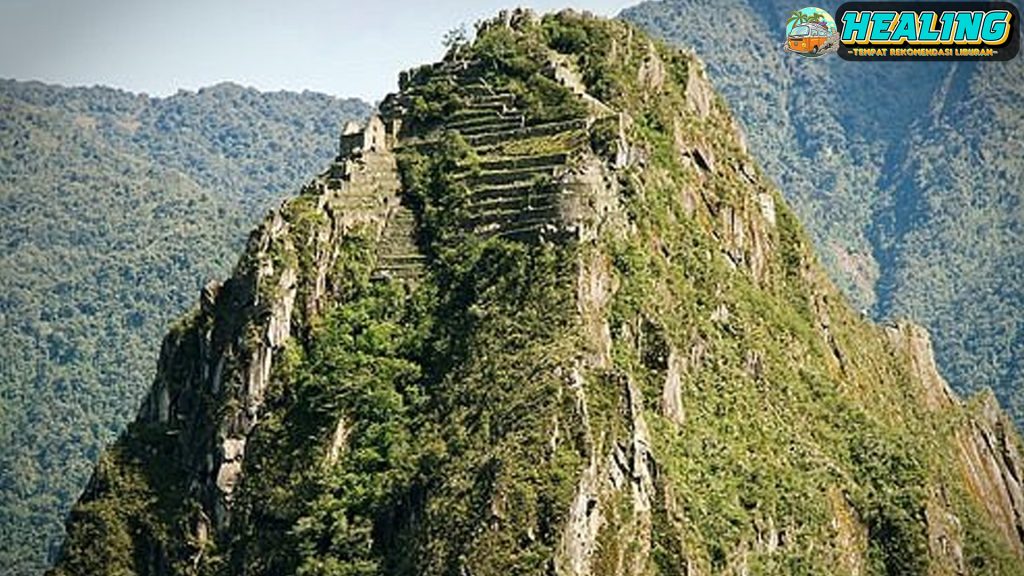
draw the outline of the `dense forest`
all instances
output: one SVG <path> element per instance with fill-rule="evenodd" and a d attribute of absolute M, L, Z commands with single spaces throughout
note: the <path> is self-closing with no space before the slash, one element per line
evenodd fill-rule
<path fill-rule="evenodd" d="M 877 318 L 909 317 L 932 329 L 941 370 L 958 390 L 970 393 L 990 386 L 1020 425 L 1024 422 L 1024 281 L 1024 165 L 1020 135 L 1024 125 L 1024 60 L 1017 58 L 1008 62 L 887 62 L 880 66 L 831 58 L 812 60 L 792 57 L 781 50 L 782 31 L 793 4 L 776 0 L 726 0 L 710 5 L 694 0 L 646 2 L 624 11 L 622 17 L 671 42 L 696 49 L 708 64 L 710 77 L 743 124 L 753 152 L 805 222 L 827 267 L 854 302 Z M 840 2 L 832 1 L 816 5 L 833 12 Z"/>
<path fill-rule="evenodd" d="M 80 492 L 97 457 L 133 415 L 153 376 L 160 333 L 192 302 L 205 280 L 222 277 L 232 264 L 249 228 L 269 206 L 301 185 L 333 156 L 341 123 L 368 114 L 367 104 L 313 93 L 263 93 L 228 83 L 158 99 L 105 88 L 66 88 L 31 82 L 0 81 L 0 294 L 0 513 L 0 574 L 39 573 L 60 538 L 65 514 Z"/>

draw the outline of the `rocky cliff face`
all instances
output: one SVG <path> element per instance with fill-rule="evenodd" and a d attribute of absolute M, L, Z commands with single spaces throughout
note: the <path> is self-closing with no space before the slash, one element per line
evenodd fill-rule
<path fill-rule="evenodd" d="M 754 156 L 802 219 L 829 274 L 851 300 L 878 319 L 912 317 L 933 333 L 940 369 L 958 393 L 973 394 L 989 386 L 1020 427 L 1024 422 L 1024 352 L 1019 321 L 1024 304 L 1019 281 L 1024 254 L 1018 238 L 1024 214 L 1019 208 L 1024 172 L 1018 135 L 1024 126 L 1017 102 L 1024 98 L 1024 61 L 1018 59 L 992 66 L 978 62 L 893 62 L 883 68 L 835 59 L 813 60 L 793 58 L 780 48 L 792 2 L 777 0 L 719 0 L 712 11 L 704 1 L 662 0 L 639 3 L 620 15 L 660 38 L 694 49 L 706 59 L 710 77 L 747 131 Z M 815 5 L 834 13 L 842 2 L 827 0 Z M 883 100 L 900 106 L 877 105 Z"/>
<path fill-rule="evenodd" d="M 255 231 L 232 279 L 205 288 L 199 308 L 167 336 L 156 380 L 135 424 L 103 459 L 69 522 L 69 537 L 55 574 L 643 574 L 770 573 L 1007 574 L 1022 569 L 1020 453 L 1016 435 L 993 403 L 964 407 L 936 373 L 927 334 L 910 324 L 880 329 L 853 312 L 823 274 L 791 213 L 751 160 L 728 112 L 706 82 L 699 60 L 651 40 L 631 27 L 568 12 L 545 17 L 514 11 L 481 25 L 474 43 L 454 47 L 443 62 L 408 72 L 367 128 L 342 135 L 343 156 Z"/>

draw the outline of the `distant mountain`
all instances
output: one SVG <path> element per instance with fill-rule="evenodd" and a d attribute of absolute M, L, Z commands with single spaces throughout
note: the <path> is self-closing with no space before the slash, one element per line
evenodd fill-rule
<path fill-rule="evenodd" d="M 473 43 L 455 42 L 443 61 L 407 72 L 363 132 L 344 136 L 341 157 L 256 226 L 231 276 L 205 286 L 196 306 L 164 336 L 158 370 L 137 417 L 103 456 L 69 518 L 66 542 L 51 575 L 226 576 L 486 576 L 793 575 L 1006 576 L 1024 573 L 1024 457 L 1019 436 L 990 394 L 962 402 L 937 373 L 927 332 L 910 322 L 876 325 L 850 306 L 822 269 L 798 220 L 743 145 L 729 110 L 707 81 L 700 61 L 625 24 L 567 11 L 542 17 L 518 9 L 481 23 Z"/>
<path fill-rule="evenodd" d="M 908 316 L 926 325 L 932 332 L 942 372 L 960 392 L 973 392 L 989 385 L 1021 426 L 1024 422 L 1024 164 L 1024 58 L 1004 62 L 847 62 L 838 58 L 806 59 L 785 54 L 781 49 L 786 18 L 797 5 L 777 0 L 667 0 L 644 3 L 624 11 L 622 17 L 673 43 L 694 48 L 706 59 L 712 83 L 720 90 L 743 125 L 752 150 L 804 220 L 827 267 L 851 299 L 880 319 Z M 837 2 L 815 4 L 834 13 Z"/>
<path fill-rule="evenodd" d="M 63 517 L 80 492 L 101 449 L 120 432 L 152 380 L 159 336 L 195 296 L 204 280 L 224 275 L 243 242 L 246 230 L 279 198 L 292 192 L 336 153 L 335 142 L 342 122 L 368 114 L 368 104 L 314 93 L 263 93 L 228 83 L 160 99 L 104 88 L 71 88 L 7 80 L 0 81 L 0 292 L 0 504 L 0 575 L 41 572 L 48 554 L 61 537 Z"/>

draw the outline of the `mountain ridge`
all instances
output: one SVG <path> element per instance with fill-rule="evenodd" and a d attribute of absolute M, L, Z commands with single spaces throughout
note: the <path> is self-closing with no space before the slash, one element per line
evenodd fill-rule
<path fill-rule="evenodd" d="M 750 157 L 735 124 L 696 58 L 649 39 L 631 25 L 565 12 L 543 17 L 516 10 L 481 24 L 474 42 L 454 45 L 443 62 L 407 72 L 363 131 L 345 129 L 340 157 L 254 231 L 231 279 L 204 288 L 199 307 L 166 336 L 156 379 L 137 419 L 101 462 L 69 522 L 69 536 L 54 574 L 123 573 L 486 574 L 796 573 L 1009 574 L 1023 566 L 1020 440 L 991 397 L 961 404 L 935 370 L 928 334 L 910 323 L 878 328 L 852 309 L 825 275 L 793 213 Z"/>

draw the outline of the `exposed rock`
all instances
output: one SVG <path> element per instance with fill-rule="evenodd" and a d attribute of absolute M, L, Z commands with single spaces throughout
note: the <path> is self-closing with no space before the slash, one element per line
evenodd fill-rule
<path fill-rule="evenodd" d="M 201 312 L 208 315 L 212 314 L 215 306 L 217 297 L 220 291 L 222 286 L 220 282 L 212 280 L 203 287 L 200 297 L 200 308 Z"/>
<path fill-rule="evenodd" d="M 661 90 L 664 84 L 666 75 L 665 66 L 653 44 L 649 45 L 647 55 L 638 69 L 638 82 L 653 94 Z"/>
<path fill-rule="evenodd" d="M 286 268 L 281 273 L 276 288 L 280 296 L 273 304 L 267 330 L 267 343 L 273 348 L 279 348 L 285 345 L 291 334 L 290 329 L 297 288 L 297 271 L 292 268 Z"/>
<path fill-rule="evenodd" d="M 1024 494 L 1021 482 L 1024 472 L 1019 442 L 1011 423 L 999 407 L 991 393 L 986 393 L 980 400 L 971 420 L 957 435 L 962 471 L 974 495 L 985 507 L 990 518 L 995 521 L 1007 543 L 1019 554 L 1024 554 Z"/>
<path fill-rule="evenodd" d="M 687 102 L 691 109 L 701 117 L 707 117 L 711 112 L 712 103 L 714 98 L 714 91 L 706 77 L 704 66 L 697 61 L 693 61 L 688 69 L 688 77 L 686 87 L 686 92 Z"/>
<path fill-rule="evenodd" d="M 1007 543 L 1020 554 L 1024 552 L 1024 492 L 1021 481 L 1024 476 L 1024 464 L 1014 429 L 1007 416 L 1002 412 L 991 392 L 972 402 L 971 418 L 956 432 L 957 456 L 963 475 L 977 501 L 986 508 L 989 516 L 995 521 Z M 936 413 L 959 407 L 961 403 L 937 371 L 929 335 L 924 328 L 907 321 L 886 328 L 886 333 L 894 346 L 909 358 L 913 379 L 918 388 L 923 406 Z M 944 499 L 933 494 L 928 503 L 929 541 L 934 553 L 946 558 L 962 573 L 964 564 L 959 520 L 949 510 Z"/>
<path fill-rule="evenodd" d="M 597 537 L 604 523 L 601 504 L 603 479 L 600 472 L 598 455 L 592 450 L 587 465 L 580 475 L 564 528 L 559 542 L 559 552 L 555 559 L 562 572 L 575 576 L 592 575 L 591 563 L 597 547 Z M 594 441 L 591 430 L 585 390 L 585 382 L 581 373 L 581 366 L 574 366 L 570 373 L 568 385 L 575 397 L 575 409 L 582 421 L 587 442 L 592 446 Z M 616 490 L 620 484 L 615 483 Z"/>
<path fill-rule="evenodd" d="M 225 462 L 220 465 L 217 473 L 216 482 L 216 486 L 226 498 L 229 498 L 237 485 L 242 469 L 242 463 L 237 460 L 232 462 Z M 222 519 L 219 523 L 221 529 L 223 529 L 225 523 Z"/>
<path fill-rule="evenodd" d="M 160 385 L 157 389 L 157 398 L 156 421 L 162 423 L 167 423 L 170 416 L 170 393 L 166 386 Z"/>
<path fill-rule="evenodd" d="M 763 354 L 755 350 L 751 350 L 746 353 L 745 369 L 748 375 L 754 379 L 760 379 L 763 375 Z"/>
<path fill-rule="evenodd" d="M 579 163 L 579 167 L 566 177 L 564 187 L 573 193 L 565 198 L 560 204 L 561 218 L 566 222 L 577 223 L 579 240 L 591 241 L 597 238 L 599 234 L 606 233 L 622 226 L 622 217 L 617 190 L 604 163 L 592 154 L 587 154 Z"/>
<path fill-rule="evenodd" d="M 690 157 L 692 157 L 700 169 L 706 172 L 714 172 L 716 168 L 715 157 L 709 146 L 703 145 L 698 145 L 689 152 Z"/>
<path fill-rule="evenodd" d="M 834 533 L 836 545 L 841 553 L 842 573 L 854 576 L 859 576 L 868 574 L 866 563 L 864 559 L 868 548 L 868 529 L 861 520 L 856 510 L 852 507 L 844 493 L 837 487 L 833 486 L 828 489 L 827 495 L 832 514 L 832 528 Z"/>
<path fill-rule="evenodd" d="M 898 324 L 885 327 L 886 333 L 893 345 L 909 357 L 914 377 L 914 381 L 920 385 L 920 390 L 925 406 L 934 411 L 939 411 L 958 403 L 954 393 L 942 377 L 938 373 L 928 332 L 922 327 L 909 322 L 902 322 Z"/>
<path fill-rule="evenodd" d="M 221 445 L 221 455 L 222 461 L 228 462 L 241 460 L 244 455 L 246 439 L 242 438 L 225 438 Z"/>
<path fill-rule="evenodd" d="M 663 388 L 661 403 L 662 414 L 676 425 L 683 425 L 685 420 L 681 397 L 682 375 L 686 370 L 685 358 L 680 356 L 673 347 L 670 353 L 668 361 L 668 367 Z"/>
<path fill-rule="evenodd" d="M 350 431 L 349 426 L 344 418 L 340 418 L 336 425 L 327 454 L 326 463 L 329 466 L 336 464 L 345 449 Z"/>
<path fill-rule="evenodd" d="M 596 368 L 604 368 L 610 365 L 612 341 L 611 332 L 606 313 L 608 304 L 614 291 L 613 279 L 610 273 L 610 264 L 604 256 L 596 252 L 587 257 L 581 258 L 579 276 L 577 282 L 577 306 L 586 328 L 587 340 L 592 353 L 587 359 L 587 365 Z"/>
<path fill-rule="evenodd" d="M 925 517 L 928 528 L 929 549 L 933 557 L 941 559 L 943 564 L 951 568 L 952 573 L 959 575 L 968 573 L 963 550 L 963 536 L 961 524 L 958 518 L 949 511 L 949 503 L 940 494 L 932 493 L 929 498 L 925 510 Z"/>
<path fill-rule="evenodd" d="M 774 197 L 769 193 L 763 192 L 758 194 L 757 198 L 759 207 L 761 211 L 762 216 L 772 229 L 776 226 L 776 217 Z"/>
<path fill-rule="evenodd" d="M 644 416 L 643 400 L 640 391 L 628 376 L 626 382 L 629 419 L 632 429 L 630 470 L 631 474 L 633 514 L 633 532 L 635 539 L 633 543 L 632 565 L 626 572 L 630 574 L 643 574 L 647 562 L 651 545 L 651 509 L 654 486 L 652 471 L 655 465 L 651 450 L 650 436 Z"/>
<path fill-rule="evenodd" d="M 564 573 L 576 576 L 592 574 L 591 561 L 596 550 L 597 538 L 603 524 L 603 518 L 599 504 L 599 487 L 601 482 L 596 461 L 591 461 L 581 475 L 568 515 L 564 533 L 562 537 L 559 558 L 564 559 L 562 568 Z"/>
<path fill-rule="evenodd" d="M 217 360 L 216 365 L 211 378 L 210 392 L 213 394 L 220 394 L 225 365 L 227 357 L 225 355 L 221 355 Z"/>

